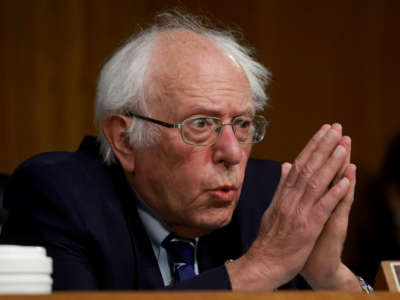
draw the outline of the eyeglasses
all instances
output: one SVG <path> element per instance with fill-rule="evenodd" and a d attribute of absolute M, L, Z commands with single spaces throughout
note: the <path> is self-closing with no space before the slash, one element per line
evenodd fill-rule
<path fill-rule="evenodd" d="M 239 143 L 244 144 L 254 144 L 260 142 L 264 137 L 266 129 L 270 122 L 260 115 L 252 116 L 248 116 L 244 115 L 235 117 L 232 121 L 224 123 L 221 119 L 214 117 L 201 116 L 199 117 L 190 117 L 186 119 L 181 123 L 172 124 L 133 113 L 131 112 L 124 114 L 129 117 L 134 117 L 160 125 L 169 128 L 178 128 L 180 132 L 183 141 L 187 144 L 198 146 L 209 146 L 215 144 L 222 131 L 222 127 L 225 125 L 231 125 L 234 133 Z"/>

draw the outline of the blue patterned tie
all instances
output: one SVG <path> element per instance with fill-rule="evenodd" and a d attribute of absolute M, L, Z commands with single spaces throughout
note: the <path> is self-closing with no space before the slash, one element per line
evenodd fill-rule
<path fill-rule="evenodd" d="M 170 261 L 173 278 L 175 283 L 191 278 L 195 276 L 194 265 L 194 257 L 195 247 L 196 243 L 195 240 L 179 238 L 171 234 L 164 240 L 163 245 L 167 251 Z"/>

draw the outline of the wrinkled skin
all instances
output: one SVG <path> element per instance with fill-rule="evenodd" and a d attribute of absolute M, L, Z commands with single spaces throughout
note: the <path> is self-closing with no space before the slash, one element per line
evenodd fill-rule
<path fill-rule="evenodd" d="M 342 135 L 341 124 L 323 125 L 292 164 L 286 163 L 282 165 L 282 177 L 270 206 L 263 216 L 258 236 L 248 252 L 226 267 L 234 290 L 273 290 L 301 273 L 314 289 L 325 289 L 360 290 L 357 279 L 341 261 L 341 253 L 346 234 L 349 211 L 354 198 L 355 166 L 349 163 L 351 144 L 350 138 Z M 197 147 L 183 143 L 178 129 L 159 127 L 158 143 L 152 147 L 140 148 L 132 146 L 126 138 L 125 131 L 131 122 L 130 118 L 120 115 L 110 115 L 103 121 L 103 130 L 124 170 L 128 179 L 146 202 L 171 228 L 183 237 L 196 237 L 204 235 L 229 223 L 240 195 L 246 165 L 252 146 L 238 143 L 230 126 L 224 126 L 221 136 L 213 146 Z M 225 122 L 229 122 L 236 116 L 254 112 L 249 82 L 240 66 L 205 37 L 184 31 L 171 30 L 160 35 L 153 50 L 151 62 L 146 81 L 149 117 L 172 123 L 178 123 L 191 116 L 203 115 L 219 117 Z"/>
<path fill-rule="evenodd" d="M 355 276 L 341 261 L 342 249 L 346 234 L 348 217 L 354 194 L 355 174 L 355 166 L 348 163 L 347 158 L 350 152 L 350 138 L 342 136 L 342 127 L 338 124 L 331 125 L 324 125 L 309 142 L 292 165 L 287 163 L 282 165 L 282 176 L 277 190 L 270 206 L 264 214 L 258 237 L 247 254 L 228 266 L 228 271 L 236 281 L 231 283 L 239 289 L 249 289 L 272 290 L 288 281 L 300 272 L 314 289 L 334 289 L 360 291 L 360 287 Z M 247 265 L 249 277 L 240 277 Z M 336 182 L 331 184 L 336 175 Z M 267 278 L 264 281 L 258 278 Z"/>

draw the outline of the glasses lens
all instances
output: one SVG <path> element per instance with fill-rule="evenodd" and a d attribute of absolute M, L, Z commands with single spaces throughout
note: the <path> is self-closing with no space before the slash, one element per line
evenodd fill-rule
<path fill-rule="evenodd" d="M 183 123 L 182 136 L 185 142 L 195 145 L 209 145 L 213 144 L 216 140 L 218 133 L 217 128 L 220 127 L 221 121 L 220 119 L 209 117 L 198 117 L 186 119 Z"/>
<path fill-rule="evenodd" d="M 253 143 L 261 142 L 260 141 L 264 139 L 266 128 L 269 124 L 268 122 L 264 117 L 259 115 L 260 116 L 255 116 L 255 118 L 253 120 L 255 130 L 253 136 Z"/>
<path fill-rule="evenodd" d="M 266 119 L 262 116 L 256 116 L 252 117 L 246 116 L 240 116 L 235 118 L 233 122 L 234 131 L 237 138 L 240 143 L 255 143 L 260 142 L 263 138 L 265 134 L 265 130 L 267 123 Z"/>
<path fill-rule="evenodd" d="M 254 126 L 252 118 L 248 116 L 239 116 L 233 120 L 233 126 L 236 137 L 240 143 L 251 143 L 253 138 L 252 139 L 254 132 Z"/>

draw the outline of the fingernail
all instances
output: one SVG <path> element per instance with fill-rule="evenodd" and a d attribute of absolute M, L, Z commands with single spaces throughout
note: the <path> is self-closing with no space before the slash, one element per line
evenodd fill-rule
<path fill-rule="evenodd" d="M 349 180 L 345 177 L 343 178 L 338 182 L 340 183 L 338 183 L 341 188 L 344 188 L 349 184 Z"/>
<path fill-rule="evenodd" d="M 340 145 L 339 146 L 338 145 L 333 153 L 333 156 L 336 157 L 340 157 L 344 155 L 346 151 L 344 147 Z"/>
<path fill-rule="evenodd" d="M 331 125 L 329 124 L 324 124 L 321 128 L 321 130 L 328 131 L 326 130 L 330 129 Z"/>
<path fill-rule="evenodd" d="M 340 130 L 342 130 L 342 125 L 339 123 L 335 123 L 331 126 L 334 128 Z"/>
<path fill-rule="evenodd" d="M 326 125 L 323 125 L 317 133 L 315 137 L 318 142 L 326 133 L 331 127 L 332 126 L 328 124 L 324 124 Z"/>

